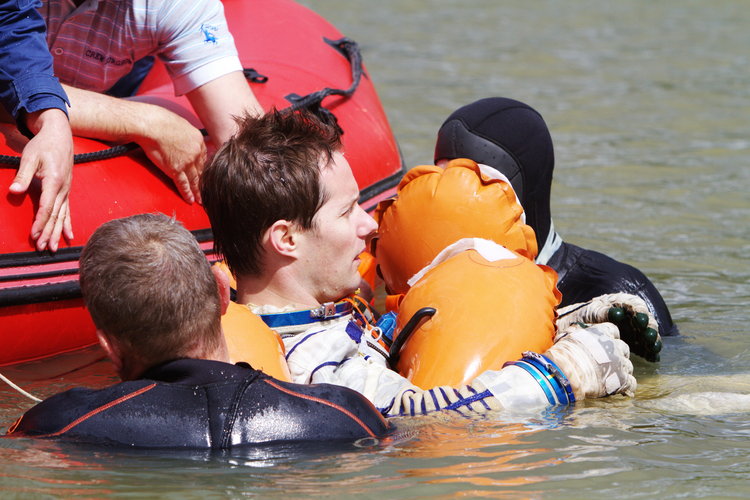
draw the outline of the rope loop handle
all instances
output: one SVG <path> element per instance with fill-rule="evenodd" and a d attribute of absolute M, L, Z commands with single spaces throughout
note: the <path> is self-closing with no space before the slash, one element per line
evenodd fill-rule
<path fill-rule="evenodd" d="M 322 121 L 328 125 L 336 127 L 341 134 L 343 132 L 334 114 L 322 105 L 322 101 L 329 96 L 335 95 L 349 97 L 354 93 L 360 84 L 363 71 L 361 54 L 357 42 L 345 37 L 337 40 L 324 39 L 325 42 L 344 55 L 350 64 L 352 84 L 346 89 L 333 88 L 327 87 L 303 96 L 293 93 L 285 97 L 291 104 L 286 110 L 293 112 L 301 109 L 305 109 L 316 115 Z"/>

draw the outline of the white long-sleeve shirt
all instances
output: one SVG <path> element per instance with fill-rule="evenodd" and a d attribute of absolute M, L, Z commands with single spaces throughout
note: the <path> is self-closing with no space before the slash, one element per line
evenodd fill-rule
<path fill-rule="evenodd" d="M 423 390 L 388 367 L 386 350 L 376 341 L 377 330 L 357 323 L 351 312 L 337 318 L 299 325 L 273 327 L 281 336 L 286 348 L 286 357 L 293 382 L 306 384 L 325 383 L 346 386 L 359 392 L 369 399 L 381 413 L 387 416 L 412 416 L 440 410 L 452 410 L 462 413 L 480 413 L 512 407 L 532 409 L 550 405 L 536 381 L 522 369 L 512 366 L 496 371 L 487 371 L 470 384 L 456 388 L 444 386 Z M 251 307 L 257 314 L 282 313 L 282 309 L 266 307 Z M 492 393 L 487 387 L 493 387 Z"/>

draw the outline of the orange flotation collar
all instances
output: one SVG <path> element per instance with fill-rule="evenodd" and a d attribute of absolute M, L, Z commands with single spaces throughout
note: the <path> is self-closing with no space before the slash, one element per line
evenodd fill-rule
<path fill-rule="evenodd" d="M 247 306 L 230 301 L 227 311 L 221 318 L 221 323 L 228 349 L 231 363 L 244 362 L 261 371 L 279 380 L 286 381 L 291 381 L 291 375 L 285 357 L 285 348 L 280 336 L 273 330 L 266 325 L 260 317 L 252 312 Z M 235 281 L 226 265 L 222 262 L 216 262 L 215 266 L 220 267 L 230 278 L 232 286 L 236 287 Z"/>
<path fill-rule="evenodd" d="M 261 371 L 279 380 L 286 381 L 291 381 L 291 376 L 286 362 L 284 345 L 279 335 L 265 324 L 257 315 L 250 311 L 248 307 L 231 301 L 227 312 L 222 317 L 222 326 L 230 356 L 230 363 L 244 362 Z"/>
<path fill-rule="evenodd" d="M 506 361 L 519 359 L 523 351 L 545 352 L 551 346 L 555 331 L 556 307 L 562 298 L 556 287 L 557 275 L 550 267 L 538 265 L 522 255 L 503 248 L 488 240 L 466 239 L 446 249 L 413 285 L 400 301 L 394 338 L 397 340 L 407 322 L 423 307 L 433 307 L 437 312 L 430 318 L 423 320 L 411 334 L 398 353 L 397 370 L 419 387 L 429 388 L 441 385 L 456 386 L 468 382 L 487 369 L 500 369 Z"/>
<path fill-rule="evenodd" d="M 408 289 L 406 281 L 418 271 L 431 262 L 440 251 L 461 238 L 474 237 L 492 240 L 514 251 L 527 254 L 533 260 L 537 254 L 537 244 L 533 229 L 526 224 L 523 210 L 508 180 L 495 170 L 480 167 L 476 162 L 466 159 L 457 159 L 450 162 L 443 168 L 435 166 L 418 166 L 408 171 L 398 186 L 396 198 L 383 201 L 377 207 L 374 215 L 379 225 L 375 254 L 380 272 L 389 293 L 405 293 Z"/>

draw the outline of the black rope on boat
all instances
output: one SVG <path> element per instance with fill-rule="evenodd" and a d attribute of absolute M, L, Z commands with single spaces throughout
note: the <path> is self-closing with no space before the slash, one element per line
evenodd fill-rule
<path fill-rule="evenodd" d="M 73 164 L 80 164 L 95 161 L 99 161 L 122 156 L 132 151 L 140 149 L 140 146 L 134 142 L 113 146 L 103 150 L 86 153 L 75 154 Z M 18 167 L 20 164 L 21 157 L 10 155 L 0 155 L 0 168 Z M 200 129 L 203 136 L 207 136 L 207 131 L 204 129 Z"/>
<path fill-rule="evenodd" d="M 121 156 L 140 147 L 135 143 L 129 143 L 127 144 L 114 146 L 108 149 L 92 152 L 78 154 L 74 155 L 74 164 L 103 160 Z M 16 167 L 20 165 L 21 156 L 4 155 L 0 155 L 0 167 Z"/>
<path fill-rule="evenodd" d="M 304 108 L 314 114 L 325 123 L 338 128 L 339 132 L 343 133 L 336 117 L 331 111 L 322 106 L 322 101 L 327 97 L 334 95 L 349 97 L 355 92 L 360 83 L 363 72 L 361 55 L 358 44 L 349 38 L 344 37 L 338 40 L 331 40 L 324 37 L 324 41 L 344 55 L 350 63 L 352 76 L 352 85 L 347 89 L 336 89 L 327 87 L 315 92 L 302 96 L 292 93 L 285 97 L 292 105 L 286 110 L 295 111 Z"/>
<path fill-rule="evenodd" d="M 322 106 L 322 101 L 327 97 L 334 95 L 349 97 L 355 92 L 359 85 L 363 72 L 361 55 L 358 44 L 354 41 L 345 37 L 338 40 L 331 40 L 324 37 L 325 42 L 344 55 L 350 63 L 352 76 L 352 85 L 347 89 L 336 89 L 327 87 L 304 96 L 293 93 L 284 97 L 292 104 L 285 110 L 294 111 L 304 108 L 316 115 L 320 120 L 327 124 L 338 128 L 339 132 L 343 133 L 334 114 L 329 110 Z M 78 164 L 108 159 L 124 155 L 140 147 L 135 143 L 128 143 L 99 151 L 74 155 L 74 164 Z M 253 83 L 264 83 L 268 82 L 268 77 L 259 73 L 254 68 L 243 68 L 243 75 Z M 5 155 L 0 155 L 0 168 L 17 168 L 20 164 L 21 156 Z M 204 136 L 208 135 L 205 129 L 200 129 Z"/>

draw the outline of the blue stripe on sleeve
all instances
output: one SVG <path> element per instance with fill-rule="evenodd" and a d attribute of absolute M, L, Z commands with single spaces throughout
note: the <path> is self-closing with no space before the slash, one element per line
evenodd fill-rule
<path fill-rule="evenodd" d="M 483 400 L 488 397 L 492 397 L 492 393 L 488 390 L 486 390 L 481 393 L 476 393 L 470 397 L 466 398 L 462 398 L 445 408 L 451 410 L 456 410 L 461 407 L 470 405 L 470 404 L 478 401 L 482 401 L 487 409 L 489 409 L 489 407 Z"/>

